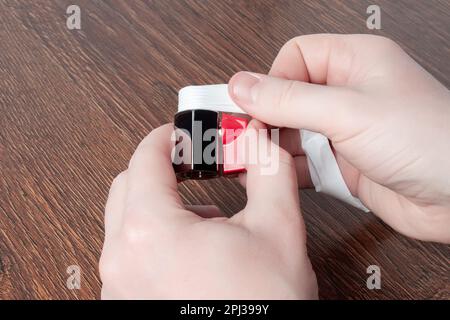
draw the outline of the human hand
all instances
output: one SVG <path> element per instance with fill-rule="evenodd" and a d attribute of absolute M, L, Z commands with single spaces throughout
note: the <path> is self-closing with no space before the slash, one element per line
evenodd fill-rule
<path fill-rule="evenodd" d="M 260 175 L 260 164 L 247 165 L 248 176 L 247 187 L 248 202 L 245 208 L 231 218 L 226 218 L 217 207 L 209 206 L 185 208 L 177 191 L 177 180 L 172 168 L 171 153 L 171 144 L 172 125 L 166 125 L 151 132 L 138 147 L 127 170 L 115 179 L 111 188 L 105 211 L 105 241 L 100 263 L 100 273 L 103 284 L 102 298 L 107 299 L 283 299 L 317 299 L 317 285 L 315 275 L 307 255 L 305 226 L 299 209 L 297 180 L 292 158 L 287 152 L 279 150 L 279 170 L 273 175 Z M 250 131 L 264 127 L 260 122 L 252 121 Z M 261 137 L 258 143 L 271 143 L 267 136 Z M 270 148 L 279 148 L 273 144 Z"/>
<path fill-rule="evenodd" d="M 450 92 L 412 59 L 393 41 L 381 37 L 365 35 L 310 35 L 292 39 L 282 48 L 274 62 L 269 75 L 239 72 L 229 82 L 230 94 L 237 104 L 255 118 L 271 125 L 289 128 L 302 128 L 321 133 L 329 138 L 334 149 L 338 164 L 350 191 L 378 216 L 395 229 L 408 236 L 428 241 L 450 242 Z M 299 147 L 298 131 L 285 130 L 283 140 L 295 157 L 301 185 L 309 184 L 305 157 Z"/>

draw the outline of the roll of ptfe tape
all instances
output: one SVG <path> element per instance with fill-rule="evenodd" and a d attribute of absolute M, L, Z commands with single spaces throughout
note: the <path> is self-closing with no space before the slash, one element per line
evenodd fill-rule
<path fill-rule="evenodd" d="M 328 140 L 324 135 L 303 129 L 299 131 L 302 143 L 302 147 L 307 157 L 308 165 L 312 180 L 316 191 L 330 195 L 342 201 L 367 212 L 369 211 L 361 202 L 358 198 L 354 197 L 350 192 L 344 180 Z M 215 84 L 217 85 L 190 86 L 180 89 L 179 96 L 178 112 L 189 110 L 204 109 L 218 112 L 233 113 L 240 113 L 245 114 L 245 112 L 235 104 L 228 94 L 228 88 L 227 84 Z"/>

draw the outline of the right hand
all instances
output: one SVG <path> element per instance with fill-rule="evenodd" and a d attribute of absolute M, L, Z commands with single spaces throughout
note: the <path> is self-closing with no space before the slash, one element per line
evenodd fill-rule
<path fill-rule="evenodd" d="M 288 128 L 302 128 L 321 133 L 329 138 L 335 151 L 338 164 L 350 191 L 377 215 L 396 230 L 408 236 L 423 240 L 450 243 L 450 91 L 436 80 L 392 41 L 383 37 L 364 35 L 310 35 L 292 39 L 282 48 L 274 62 L 269 76 L 239 71 L 230 81 L 230 94 L 236 103 L 253 117 L 271 125 Z M 307 170 L 304 155 L 298 154 L 300 162 L 299 171 Z"/>

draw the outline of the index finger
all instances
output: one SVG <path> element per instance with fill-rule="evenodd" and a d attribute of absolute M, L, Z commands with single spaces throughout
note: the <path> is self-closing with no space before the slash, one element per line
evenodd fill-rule
<path fill-rule="evenodd" d="M 286 79 L 313 83 L 318 84 L 336 86 L 344 86 L 349 84 L 357 73 L 362 73 L 362 69 L 366 68 L 369 62 L 379 58 L 387 44 L 392 43 L 389 39 L 379 36 L 355 34 L 350 35 L 330 34 L 313 34 L 296 37 L 287 42 L 281 49 L 274 61 L 271 68 L 269 75 Z"/>

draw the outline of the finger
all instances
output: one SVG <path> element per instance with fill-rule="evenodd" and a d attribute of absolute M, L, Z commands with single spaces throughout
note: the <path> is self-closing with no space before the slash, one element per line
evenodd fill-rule
<path fill-rule="evenodd" d="M 342 81 L 333 81 L 335 77 L 330 77 L 336 69 L 335 60 L 337 48 L 343 48 L 343 44 L 348 37 L 337 35 L 307 35 L 294 38 L 287 42 L 280 50 L 272 65 L 269 75 L 287 79 L 313 83 L 317 84 L 342 85 Z M 346 51 L 340 49 L 339 54 L 340 62 L 337 66 L 341 76 L 338 80 L 346 79 L 345 75 L 349 73 L 350 69 L 347 63 L 343 68 L 341 62 L 346 61 L 350 58 L 352 53 L 350 50 Z"/>
<path fill-rule="evenodd" d="M 161 217 L 169 217 L 181 211 L 173 209 L 183 209 L 182 201 L 177 191 L 177 180 L 172 165 L 171 156 L 171 152 L 173 145 L 172 137 L 173 131 L 173 125 L 167 124 L 154 130 L 140 143 L 131 160 L 129 165 L 128 176 L 128 187 L 127 204 L 128 208 L 131 213 L 148 215 L 150 210 L 152 216 L 156 218 Z"/>
<path fill-rule="evenodd" d="M 210 218 L 225 217 L 225 216 L 217 206 L 213 205 L 188 205 L 190 206 L 186 206 L 186 209 L 193 212 L 199 216 L 206 219 Z"/>
<path fill-rule="evenodd" d="M 105 237 L 113 236 L 113 235 L 117 234 L 120 229 L 126 200 L 127 190 L 127 172 L 125 171 L 121 173 L 114 179 L 110 189 L 107 202 L 105 208 Z"/>
<path fill-rule="evenodd" d="M 380 36 L 364 35 L 349 35 L 317 34 L 297 37 L 291 40 L 284 45 L 275 59 L 271 69 L 269 75 L 286 79 L 338 87 L 351 87 L 366 76 L 371 74 L 373 61 L 380 60 L 381 57 L 401 51 L 399 47 L 391 40 Z M 327 90 L 327 95 L 317 101 L 322 103 L 316 111 L 310 109 L 315 107 L 315 98 L 306 95 L 304 100 L 299 101 L 300 114 L 305 113 L 315 117 L 303 119 L 295 118 L 290 121 L 283 115 L 270 121 L 270 113 L 265 108 L 252 110 L 254 117 L 274 125 L 292 124 L 294 121 L 294 127 L 300 127 L 324 133 L 327 125 L 336 130 L 336 126 L 343 128 L 345 124 L 330 122 L 330 115 L 332 119 L 336 113 L 342 116 L 335 120 L 348 119 L 348 114 L 345 109 L 337 108 L 326 114 L 323 106 L 335 106 L 333 96 L 338 104 L 351 105 L 353 100 L 355 106 L 364 105 L 351 90 Z M 243 101 L 239 102 L 233 91 L 240 91 L 233 87 L 234 81 L 230 81 L 230 94 L 241 107 L 246 110 L 247 104 Z M 376 72 L 381 73 L 384 68 L 379 67 Z M 320 94 L 319 90 L 312 90 L 312 93 Z M 246 80 L 247 85 L 255 81 Z M 288 115 L 295 116 L 295 114 L 287 111 Z M 272 108 L 278 107 L 278 102 Z M 338 93 L 335 97 L 332 92 Z M 341 100 L 344 95 L 347 99 Z M 277 93 L 283 97 L 285 94 Z"/>
<path fill-rule="evenodd" d="M 314 188 L 313 182 L 312 182 L 309 170 L 306 156 L 296 156 L 298 157 L 294 157 L 294 161 L 297 175 L 297 179 L 298 187 L 301 189 L 305 189 Z M 246 187 L 247 173 L 241 173 L 238 178 L 240 183 L 245 189 Z"/>
<path fill-rule="evenodd" d="M 230 95 L 237 104 L 254 118 L 278 127 L 301 128 L 322 133 L 330 138 L 346 138 L 338 136 L 345 134 L 349 136 L 359 129 L 367 125 L 366 115 L 361 111 L 362 99 L 357 92 L 347 88 L 316 85 L 308 83 L 278 78 L 247 72 L 239 72 L 231 78 L 229 85 Z"/>
<path fill-rule="evenodd" d="M 273 228 L 275 224 L 285 226 L 287 221 L 301 223 L 299 206 L 298 189 L 294 160 L 286 151 L 280 148 L 268 138 L 267 131 L 264 131 L 264 125 L 257 121 L 253 120 L 246 131 L 248 151 L 253 156 L 246 156 L 246 166 L 247 172 L 246 185 L 248 201 L 244 213 L 249 224 L 253 226 L 257 226 L 262 229 Z M 249 161 L 250 158 L 256 160 L 254 163 Z"/>
<path fill-rule="evenodd" d="M 285 78 L 285 79 L 302 81 L 306 82 L 310 82 L 308 71 L 301 48 L 296 40 L 294 40 L 298 38 L 294 38 L 286 43 L 280 50 L 272 65 L 272 66 L 268 74 L 275 77 Z"/>
<path fill-rule="evenodd" d="M 285 44 L 279 52 L 272 65 L 269 75 L 282 78 L 307 82 L 318 84 L 325 84 L 333 86 L 341 86 L 352 85 L 359 79 L 358 75 L 363 74 L 370 69 L 374 61 L 380 60 L 380 56 L 392 55 L 393 52 L 392 47 L 398 47 L 392 40 L 383 37 L 370 35 L 315 34 L 300 36 L 292 39 Z"/>

